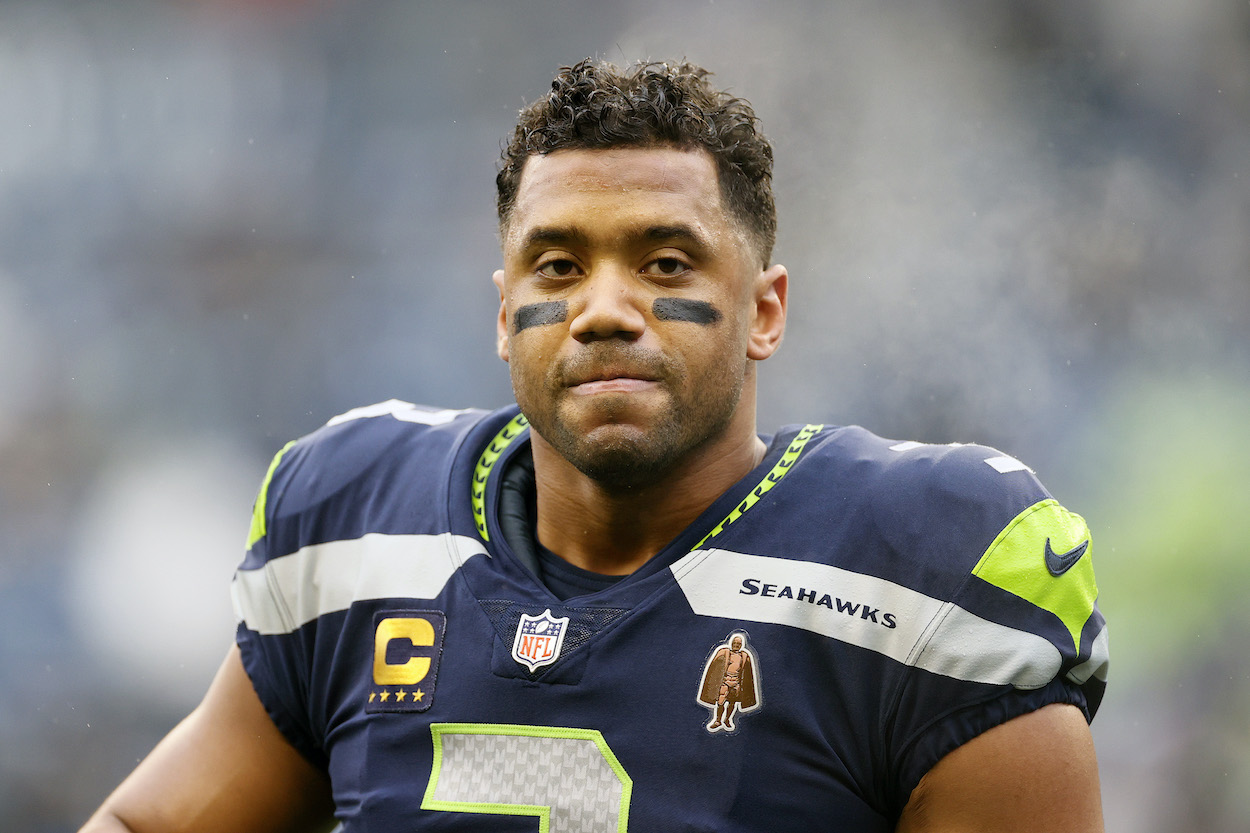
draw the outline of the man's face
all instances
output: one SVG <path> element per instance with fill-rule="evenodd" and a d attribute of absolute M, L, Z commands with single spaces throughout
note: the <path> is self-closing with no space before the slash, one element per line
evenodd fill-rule
<path fill-rule="evenodd" d="M 659 148 L 567 150 L 528 159 L 503 239 L 504 268 L 494 276 L 500 290 L 499 353 L 509 363 L 516 399 L 540 438 L 589 477 L 606 485 L 631 486 L 652 482 L 682 464 L 691 451 L 722 435 L 739 415 L 740 397 L 754 359 L 766 358 L 776 348 L 784 322 L 785 275 L 781 266 L 762 272 L 747 237 L 722 207 L 715 163 L 707 152 Z M 748 429 L 754 427 L 753 398 Z"/>

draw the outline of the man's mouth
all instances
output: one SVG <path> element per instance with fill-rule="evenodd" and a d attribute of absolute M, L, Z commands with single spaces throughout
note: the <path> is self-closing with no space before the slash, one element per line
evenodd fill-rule
<path fill-rule="evenodd" d="M 570 386 L 573 392 L 580 395 L 589 395 L 603 393 L 634 393 L 650 389 L 658 385 L 656 380 L 627 376 L 615 376 L 613 377 L 587 380 Z"/>
<path fill-rule="evenodd" d="M 657 351 L 639 349 L 635 346 L 616 346 L 610 350 L 604 345 L 593 345 L 588 349 L 568 358 L 562 364 L 560 375 L 567 390 L 576 395 L 590 395 L 604 393 L 638 393 L 657 388 L 664 376 L 664 361 Z"/>
<path fill-rule="evenodd" d="M 636 392 L 650 389 L 658 384 L 657 376 L 649 371 L 634 367 L 624 367 L 618 366 L 584 371 L 571 375 L 568 386 L 574 393 L 583 394 L 608 393 L 623 393 Z"/>

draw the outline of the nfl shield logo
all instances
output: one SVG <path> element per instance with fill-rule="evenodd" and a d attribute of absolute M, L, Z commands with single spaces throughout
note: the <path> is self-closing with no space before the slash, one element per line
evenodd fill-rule
<path fill-rule="evenodd" d="M 522 614 L 517 629 L 512 650 L 512 657 L 518 662 L 527 666 L 532 674 L 540 667 L 553 663 L 559 656 L 569 621 L 568 617 L 555 618 L 548 608 L 543 614 L 536 616 Z"/>

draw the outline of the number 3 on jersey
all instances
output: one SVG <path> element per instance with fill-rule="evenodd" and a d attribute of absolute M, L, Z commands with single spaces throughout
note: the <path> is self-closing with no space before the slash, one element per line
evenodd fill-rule
<path fill-rule="evenodd" d="M 432 773 L 421 807 L 431 810 L 539 817 L 539 833 L 576 833 L 611 830 L 625 833 L 633 783 L 598 730 L 498 724 L 431 724 L 434 748 Z"/>

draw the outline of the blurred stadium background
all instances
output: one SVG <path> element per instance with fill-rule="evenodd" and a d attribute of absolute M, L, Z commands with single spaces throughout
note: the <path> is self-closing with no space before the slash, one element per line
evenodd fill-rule
<path fill-rule="evenodd" d="M 1030 462 L 1054 493 L 1094 526 L 1102 605 L 1113 625 L 1113 677 L 1096 726 L 1108 829 L 1114 833 L 1250 829 L 1250 476 L 1250 4 L 1243 0 L 809 0 L 621 0 L 615 3 L 553 2 L 2 0 L 0 25 L 0 829 L 70 832 L 200 695 L 233 634 L 227 584 L 242 548 L 254 489 L 276 449 L 346 408 L 393 397 L 447 406 L 498 406 L 510 400 L 506 369 L 493 355 L 494 167 L 500 143 L 521 104 L 544 93 L 555 67 L 580 59 L 691 58 L 755 104 L 776 147 L 781 232 L 776 254 L 792 271 L 792 322 L 782 354 L 763 367 L 762 429 L 796 421 L 858 422 L 891 437 L 991 443 Z"/>

